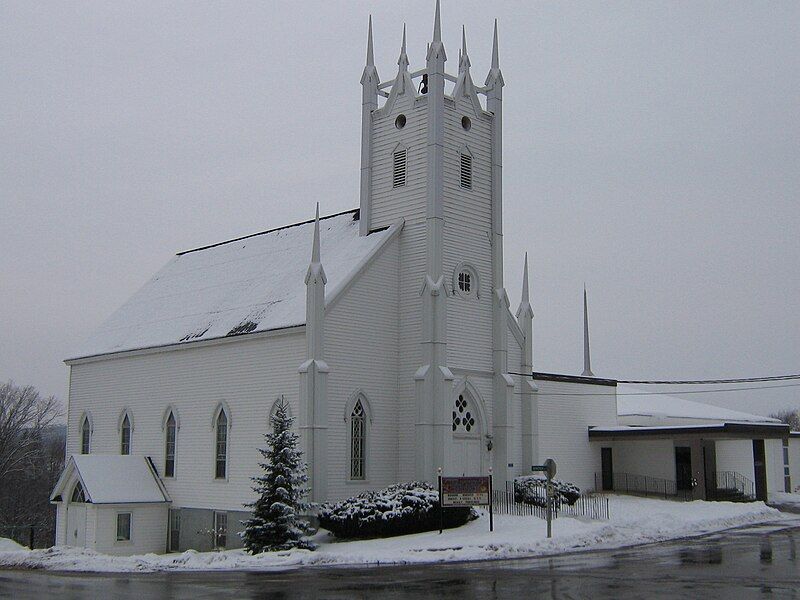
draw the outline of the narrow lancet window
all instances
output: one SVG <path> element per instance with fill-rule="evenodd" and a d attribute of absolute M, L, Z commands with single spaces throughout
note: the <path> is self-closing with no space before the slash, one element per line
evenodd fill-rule
<path fill-rule="evenodd" d="M 365 416 L 365 411 L 360 399 L 356 403 L 350 415 L 351 455 L 350 474 L 350 478 L 356 480 L 361 480 L 365 479 L 365 443 L 366 439 Z"/>
<path fill-rule="evenodd" d="M 215 477 L 219 479 L 224 479 L 227 475 L 227 456 L 228 434 L 228 419 L 224 409 L 220 409 L 216 422 L 216 456 Z"/>
<path fill-rule="evenodd" d="M 175 418 L 173 413 L 170 411 L 166 424 L 165 455 L 165 467 L 164 471 L 165 477 L 173 477 L 175 473 L 176 436 L 177 431 Z"/>
<path fill-rule="evenodd" d="M 121 428 L 120 449 L 120 453 L 123 455 L 129 455 L 131 451 L 131 426 L 129 417 L 126 413 L 122 422 Z"/>
<path fill-rule="evenodd" d="M 84 417 L 81 427 L 81 454 L 90 454 L 91 430 L 91 425 L 89 421 L 88 417 Z"/>

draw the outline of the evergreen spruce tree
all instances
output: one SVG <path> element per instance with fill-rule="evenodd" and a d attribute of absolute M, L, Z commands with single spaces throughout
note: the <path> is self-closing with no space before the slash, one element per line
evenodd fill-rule
<path fill-rule="evenodd" d="M 297 448 L 298 436 L 291 431 L 293 420 L 288 414 L 287 404 L 281 399 L 271 419 L 272 432 L 264 435 L 268 447 L 259 450 L 264 460 L 260 465 L 264 472 L 261 476 L 253 477 L 253 490 L 260 495 L 257 501 L 244 505 L 253 508 L 253 517 L 244 522 L 243 542 L 246 549 L 253 554 L 270 551 L 298 548 L 314 549 L 313 543 L 303 537 L 310 532 L 310 526 L 298 516 L 311 507 L 304 499 L 308 491 L 305 485 L 308 481 L 307 466 L 302 460 L 302 452 Z"/>

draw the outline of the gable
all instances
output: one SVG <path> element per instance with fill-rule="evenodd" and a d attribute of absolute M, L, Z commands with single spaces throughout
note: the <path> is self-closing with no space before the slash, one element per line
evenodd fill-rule
<path fill-rule="evenodd" d="M 311 253 L 313 221 L 299 224 L 179 254 L 168 263 L 89 337 L 72 356 L 78 358 L 131 350 L 186 343 L 296 326 L 305 324 L 305 276 Z M 360 236 L 356 210 L 321 219 L 320 225 L 322 260 L 328 279 L 328 298 L 358 270 L 359 265 L 391 235 L 391 230 L 378 231 L 364 237 Z"/>

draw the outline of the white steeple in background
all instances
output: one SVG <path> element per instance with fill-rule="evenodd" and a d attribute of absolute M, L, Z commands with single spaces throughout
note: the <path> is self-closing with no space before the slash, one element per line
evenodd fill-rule
<path fill-rule="evenodd" d="M 583 304 L 584 318 L 584 369 L 582 375 L 588 377 L 593 377 L 594 375 L 591 369 L 590 352 L 589 330 L 588 317 L 588 309 L 587 292 L 584 284 Z"/>

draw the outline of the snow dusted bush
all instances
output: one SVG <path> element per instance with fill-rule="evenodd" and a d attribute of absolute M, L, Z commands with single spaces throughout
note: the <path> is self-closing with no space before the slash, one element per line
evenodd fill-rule
<path fill-rule="evenodd" d="M 519 477 L 514 480 L 514 487 L 515 501 L 539 506 L 546 507 L 546 478 L 540 476 L 535 475 Z M 562 504 L 573 505 L 580 496 L 580 489 L 572 483 L 552 479 L 554 503 L 557 507 Z"/>
<path fill-rule="evenodd" d="M 439 529 L 440 519 L 438 490 L 428 483 L 411 482 L 397 484 L 381 490 L 365 492 L 341 502 L 323 504 L 320 508 L 319 517 L 320 525 L 339 538 L 389 537 Z M 477 517 L 472 508 L 444 508 L 443 524 L 445 528 L 458 527 Z"/>

